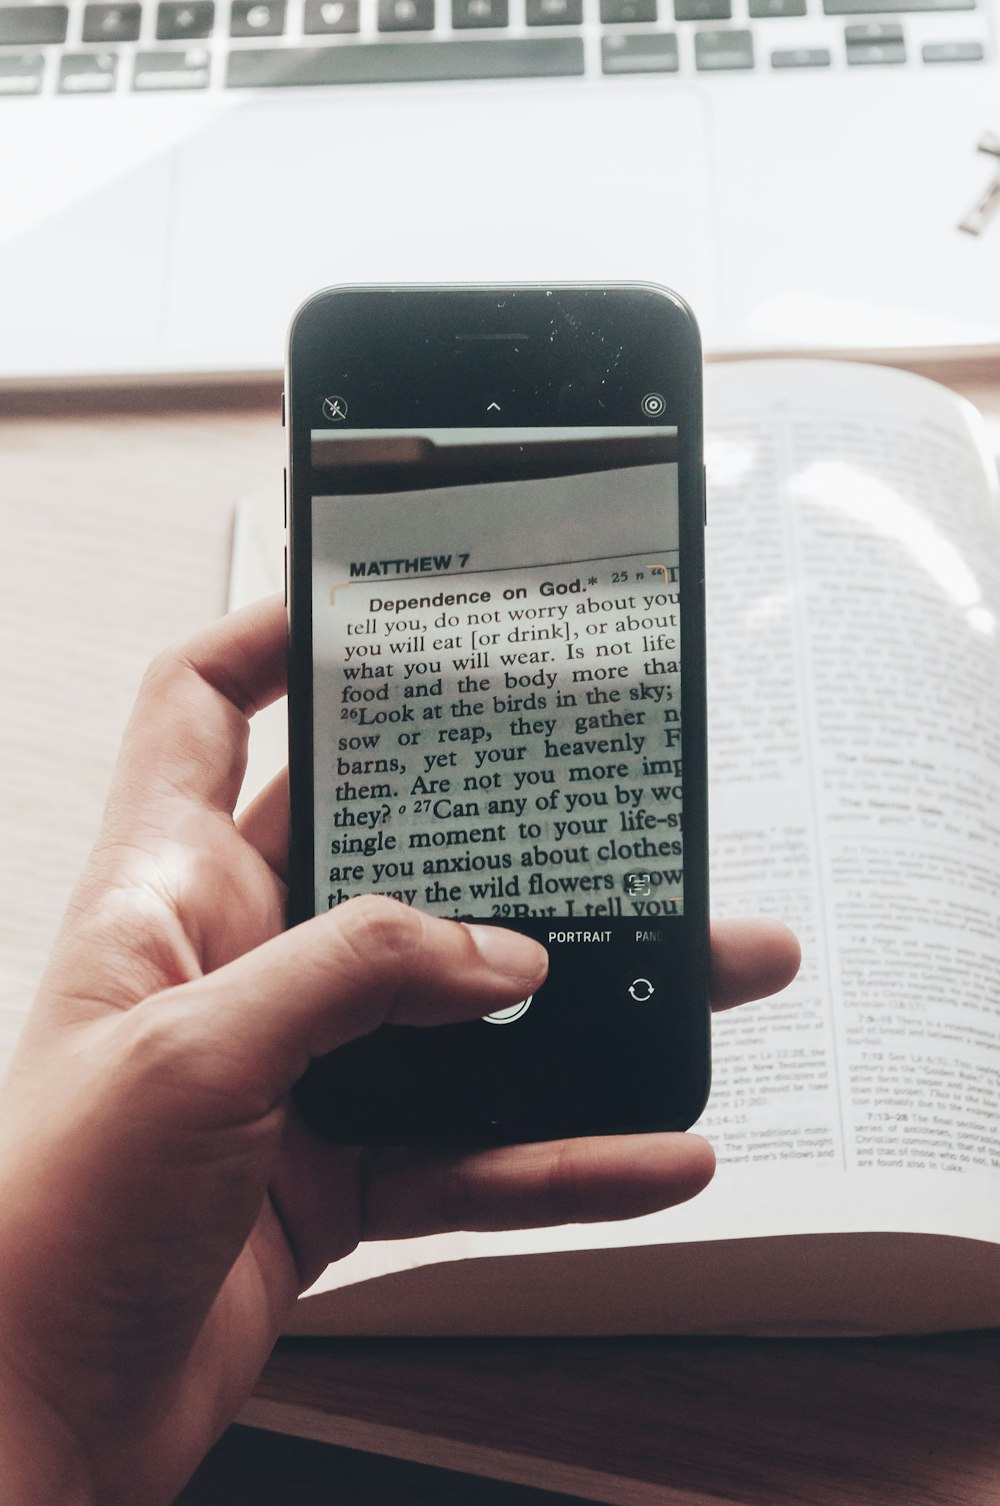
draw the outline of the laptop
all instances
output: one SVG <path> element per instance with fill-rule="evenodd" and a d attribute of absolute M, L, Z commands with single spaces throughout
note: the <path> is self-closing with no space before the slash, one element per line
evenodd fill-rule
<path fill-rule="evenodd" d="M 1000 346 L 1000 154 L 999 0 L 111 0 L 0 5 L 0 381 L 276 372 L 291 311 L 312 290 L 338 282 L 644 280 L 666 283 L 689 299 L 711 353 Z"/>

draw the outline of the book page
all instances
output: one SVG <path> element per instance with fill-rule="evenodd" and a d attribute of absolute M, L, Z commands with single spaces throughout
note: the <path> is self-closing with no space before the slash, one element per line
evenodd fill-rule
<path fill-rule="evenodd" d="M 802 976 L 778 999 L 717 1020 L 715 1089 L 702 1125 L 728 1166 L 802 1162 L 849 1172 L 943 1172 L 971 1178 L 981 1197 L 993 1197 L 1000 1166 L 1000 797 L 1000 550 L 995 471 L 969 407 L 924 380 L 907 374 L 832 363 L 769 363 L 710 369 L 709 522 L 710 703 L 714 913 L 773 913 L 794 925 L 804 946 Z"/>
<path fill-rule="evenodd" d="M 659 444 L 658 459 L 595 469 L 560 458 L 576 431 L 459 430 L 469 452 L 480 443 L 483 469 L 523 452 L 526 434 L 549 460 L 549 474 L 417 487 L 351 496 L 350 491 L 312 497 L 312 577 L 315 908 L 321 912 L 359 894 L 382 893 L 445 917 L 552 920 L 537 933 L 552 946 L 570 935 L 624 945 L 633 919 L 684 913 L 676 432 L 641 433 L 642 444 Z M 418 438 L 437 465 L 449 437 L 429 431 Z M 589 436 L 606 454 L 634 436 Z M 577 923 L 597 917 L 602 929 L 587 933 Z"/>
<path fill-rule="evenodd" d="M 718 915 L 770 914 L 790 922 L 803 942 L 800 978 L 778 997 L 715 1018 L 713 1094 L 700 1125 L 719 1153 L 719 1171 L 708 1191 L 686 1206 L 625 1223 L 497 1234 L 447 1235 L 362 1248 L 324 1274 L 317 1293 L 426 1263 L 465 1257 L 878 1229 L 999 1241 L 1000 1097 L 1000 534 L 995 467 L 973 409 L 946 391 L 909 374 L 843 363 L 771 362 L 712 366 L 707 374 L 709 678 L 713 912 Z"/>

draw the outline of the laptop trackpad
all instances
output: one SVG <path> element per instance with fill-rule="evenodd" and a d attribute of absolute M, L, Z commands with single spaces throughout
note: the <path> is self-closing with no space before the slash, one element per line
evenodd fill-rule
<path fill-rule="evenodd" d="M 339 282 L 630 279 L 661 281 L 681 292 L 708 324 L 719 313 L 718 245 L 706 100 L 698 92 L 671 81 L 633 80 L 599 83 L 331 91 L 329 95 L 243 99 L 178 148 L 176 219 L 166 328 L 171 349 L 181 359 L 223 346 L 245 365 L 277 365 L 288 321 L 298 302 L 317 288 Z"/>

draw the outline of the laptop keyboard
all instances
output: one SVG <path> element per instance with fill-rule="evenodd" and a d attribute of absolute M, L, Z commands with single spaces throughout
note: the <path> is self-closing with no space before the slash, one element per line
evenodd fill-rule
<path fill-rule="evenodd" d="M 24 96 L 310 88 L 371 84 L 574 76 L 831 71 L 859 67 L 933 67 L 980 64 L 992 55 L 985 13 L 977 0 L 158 0 L 120 3 L 0 5 L 0 96 Z"/>

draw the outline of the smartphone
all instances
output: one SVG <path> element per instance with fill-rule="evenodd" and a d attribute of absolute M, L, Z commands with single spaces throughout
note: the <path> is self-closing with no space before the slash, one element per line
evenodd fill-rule
<path fill-rule="evenodd" d="M 702 386 L 700 341 L 692 313 L 677 295 L 657 286 L 347 287 L 322 290 L 298 309 L 289 334 L 286 381 L 292 924 L 364 893 L 384 893 L 438 915 L 508 926 L 535 936 L 549 950 L 550 974 L 534 996 L 485 1018 L 439 1028 L 387 1026 L 313 1063 L 295 1091 L 304 1120 L 325 1137 L 349 1144 L 490 1145 L 584 1135 L 687 1128 L 703 1111 L 709 1084 Z"/>

